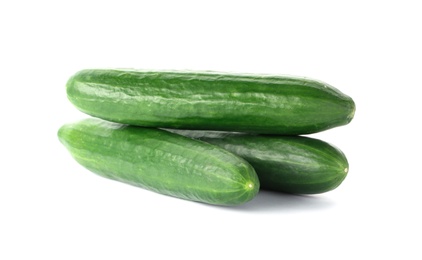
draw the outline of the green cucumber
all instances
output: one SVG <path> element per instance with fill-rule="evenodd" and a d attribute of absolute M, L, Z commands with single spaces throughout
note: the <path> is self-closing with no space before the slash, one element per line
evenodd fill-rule
<path fill-rule="evenodd" d="M 238 205 L 253 199 L 259 189 L 259 181 L 253 168 L 243 159 L 219 147 L 158 129 L 151 129 L 108 122 L 99 119 L 91 118 L 74 123 L 68 124 L 61 127 L 58 133 L 59 139 L 81 165 L 93 172 L 107 178 L 137 186 L 163 194 L 194 201 L 218 205 Z"/>
<path fill-rule="evenodd" d="M 150 127 L 209 130 L 217 130 L 291 135 L 308 134 L 322 131 L 349 123 L 354 116 L 355 104 L 351 98 L 326 83 L 305 78 L 281 76 L 242 74 L 232 74 L 212 72 L 148 71 L 133 70 L 94 69 L 80 71 L 70 78 L 67 84 L 67 97 L 80 110 L 92 116 L 119 123 Z"/>
<path fill-rule="evenodd" d="M 321 140 L 306 137 L 296 136 L 268 136 L 205 131 L 177 130 L 167 129 L 170 131 L 188 137 L 204 141 L 216 145 L 229 151 L 245 159 L 253 166 L 257 173 L 260 181 L 261 189 L 272 190 L 282 192 L 298 194 L 314 194 L 326 192 L 334 189 L 339 186 L 346 177 L 349 170 L 348 162 L 343 152 L 337 148 Z"/>

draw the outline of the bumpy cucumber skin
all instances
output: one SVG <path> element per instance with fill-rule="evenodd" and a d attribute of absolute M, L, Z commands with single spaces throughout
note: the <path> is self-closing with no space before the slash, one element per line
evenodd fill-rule
<path fill-rule="evenodd" d="M 94 172 L 104 177 L 137 186 L 163 194 L 189 200 L 218 205 L 238 205 L 253 199 L 259 190 L 259 181 L 253 168 L 243 159 L 219 147 L 200 141 L 194 140 L 162 130 L 123 125 L 104 121 L 99 119 L 91 118 L 74 123 L 68 124 L 61 127 L 58 133 L 59 139 L 81 165 Z"/>
<path fill-rule="evenodd" d="M 316 194 L 330 191 L 338 187 L 346 177 L 349 170 L 349 165 L 346 157 L 342 151 L 335 147 L 321 140 L 306 137 L 296 136 L 266 136 L 204 131 L 178 130 L 167 129 L 170 131 L 181 135 L 200 140 L 219 146 L 245 159 L 253 166 L 257 173 L 260 180 L 261 189 L 298 194 Z"/>
<path fill-rule="evenodd" d="M 151 127 L 160 127 L 184 129 L 217 130 L 290 135 L 309 134 L 348 124 L 354 116 L 355 104 L 351 98 L 326 83 L 304 78 L 263 75 L 228 74 L 212 72 L 151 71 L 98 69 L 96 70 L 82 70 L 71 77 L 67 83 L 67 94 L 69 99 L 79 110 L 92 116 L 119 123 Z"/>

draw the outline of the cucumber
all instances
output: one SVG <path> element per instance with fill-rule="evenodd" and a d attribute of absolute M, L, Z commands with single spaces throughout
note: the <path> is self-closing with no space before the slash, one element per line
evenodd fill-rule
<path fill-rule="evenodd" d="M 326 192 L 334 189 L 340 185 L 346 177 L 349 170 L 348 162 L 343 152 L 337 148 L 321 140 L 306 137 L 296 136 L 270 136 L 254 135 L 238 133 L 229 133 L 205 131 L 177 130 L 167 129 L 170 131 L 188 137 L 204 141 L 221 147 L 247 160 L 254 168 L 258 175 L 262 189 L 298 194 L 314 194 Z"/>
<path fill-rule="evenodd" d="M 354 116 L 355 104 L 351 98 L 326 83 L 305 78 L 267 75 L 232 74 L 212 72 L 150 71 L 101 69 L 81 70 L 70 78 L 66 86 L 68 99 L 81 111 L 92 116 L 119 123 L 150 127 L 207 130 L 217 130 L 290 135 L 309 134 L 348 124 Z"/>
<path fill-rule="evenodd" d="M 58 136 L 63 145 L 69 150 L 74 159 L 87 169 L 104 177 L 144 188 L 159 193 L 183 199 L 218 205 L 238 205 L 253 199 L 259 189 L 259 181 L 253 168 L 243 159 L 219 147 L 158 129 L 151 129 L 108 122 L 99 119 L 91 118 L 62 126 L 58 132 Z"/>

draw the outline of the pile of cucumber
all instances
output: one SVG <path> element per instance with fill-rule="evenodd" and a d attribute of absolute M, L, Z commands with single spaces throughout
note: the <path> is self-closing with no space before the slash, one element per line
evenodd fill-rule
<path fill-rule="evenodd" d="M 66 124 L 59 129 L 58 136 L 61 142 L 70 152 L 77 162 L 91 171 L 104 177 L 137 186 L 163 194 L 189 200 L 218 205 L 238 205 L 253 199 L 261 189 L 297 194 L 316 194 L 333 190 L 341 184 L 349 170 L 348 162 L 342 151 L 325 142 L 300 135 L 311 134 L 347 124 L 353 119 L 356 104 L 350 97 L 324 82 L 298 77 L 207 72 L 155 71 L 104 69 L 79 71 L 69 79 L 66 86 L 68 98 L 76 108 L 92 117 L 77 122 Z"/>

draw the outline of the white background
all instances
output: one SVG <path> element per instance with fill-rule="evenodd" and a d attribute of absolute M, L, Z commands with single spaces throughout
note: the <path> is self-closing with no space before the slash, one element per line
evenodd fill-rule
<path fill-rule="evenodd" d="M 6 1 L 0 1 L 0 132 L 0 259 L 384 259 L 421 259 L 421 195 L 422 185 L 420 124 L 421 114 L 420 98 L 422 63 L 422 16 L 418 1 L 167 1 Z M 86 117 L 75 109 L 67 100 L 64 86 L 71 75 L 82 68 L 115 68 L 206 70 L 255 73 L 285 74 L 311 77 L 327 82 L 352 97 L 357 105 L 355 119 L 348 125 L 313 135 L 340 147 L 349 159 L 350 172 L 343 184 L 334 191 L 314 196 L 295 196 L 262 192 L 251 202 L 239 207 L 219 207 L 175 199 L 96 176 L 78 165 L 59 142 L 56 133 L 62 124 Z"/>

